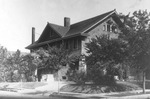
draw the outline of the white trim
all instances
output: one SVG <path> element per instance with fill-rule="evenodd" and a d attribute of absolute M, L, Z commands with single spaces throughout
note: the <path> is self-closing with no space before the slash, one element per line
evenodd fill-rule
<path fill-rule="evenodd" d="M 116 13 L 117 14 L 115 10 L 114 11 L 102 19 L 100 20 L 96 23 L 87 29 L 82 32 L 81 34 L 85 33 L 87 31 L 95 26 L 99 23 L 107 18 L 114 13 Z"/>

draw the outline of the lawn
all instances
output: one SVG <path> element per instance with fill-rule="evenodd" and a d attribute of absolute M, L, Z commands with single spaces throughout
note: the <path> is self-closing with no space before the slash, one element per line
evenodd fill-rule
<path fill-rule="evenodd" d="M 146 89 L 150 89 L 150 80 L 146 80 L 145 85 Z M 142 81 L 132 81 L 132 83 L 139 85 L 141 88 L 142 86 Z"/>
<path fill-rule="evenodd" d="M 19 89 L 34 89 L 41 86 L 47 85 L 47 83 L 41 82 L 15 82 L 13 83 L 0 83 L 0 90 L 11 91 L 15 91 Z"/>
<path fill-rule="evenodd" d="M 22 88 L 29 89 L 35 89 L 35 88 L 47 85 L 49 83 L 41 82 L 24 82 L 17 87 L 20 87 L 22 86 Z"/>
<path fill-rule="evenodd" d="M 60 89 L 62 92 L 70 92 L 79 93 L 92 94 L 105 93 L 116 92 L 120 92 L 127 91 L 138 90 L 142 88 L 137 84 L 132 83 L 128 82 L 116 81 L 118 82 L 114 85 L 108 86 L 104 85 L 100 85 L 86 84 L 84 85 L 72 84 L 64 86 Z"/>

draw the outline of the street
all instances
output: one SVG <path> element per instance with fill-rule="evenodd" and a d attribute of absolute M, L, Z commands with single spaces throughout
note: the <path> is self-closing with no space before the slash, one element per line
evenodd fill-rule
<path fill-rule="evenodd" d="M 0 99 L 82 99 L 84 98 L 72 97 L 63 96 L 63 97 L 59 96 L 55 97 L 57 96 L 52 96 L 48 97 L 50 96 L 35 95 L 22 94 L 14 92 L 2 91 L 0 91 Z"/>

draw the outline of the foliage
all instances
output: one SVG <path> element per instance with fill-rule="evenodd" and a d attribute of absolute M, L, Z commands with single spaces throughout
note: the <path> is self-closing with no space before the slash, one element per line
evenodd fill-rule
<path fill-rule="evenodd" d="M 85 84 L 85 83 L 88 79 L 86 74 L 84 73 L 86 72 L 82 72 L 77 70 L 69 70 L 67 73 L 68 81 L 73 81 L 77 83 L 78 84 Z"/>
<path fill-rule="evenodd" d="M 32 54 L 22 55 L 21 54 L 21 53 L 18 49 L 15 53 L 11 54 L 8 52 L 6 48 L 2 47 L 0 49 L 0 74 L 1 72 L 0 80 L 3 81 L 13 82 L 17 82 L 22 80 L 23 81 L 33 81 L 33 79 L 31 79 L 34 74 L 34 73 L 36 66 L 33 61 L 34 60 L 33 56 L 30 55 Z"/>
<path fill-rule="evenodd" d="M 110 39 L 109 36 L 105 35 L 102 35 L 102 36 L 91 39 L 91 41 L 90 42 L 86 44 L 87 52 L 88 53 L 91 55 L 87 56 L 87 58 L 92 58 L 90 57 L 94 58 L 95 61 L 92 62 L 92 64 L 96 64 L 94 63 L 102 61 L 105 62 L 109 62 L 117 64 L 123 62 L 126 57 L 125 57 L 128 53 L 126 51 L 126 42 L 125 42 L 122 40 L 118 38 L 119 39 Z"/>
<path fill-rule="evenodd" d="M 35 71 L 37 67 L 37 65 L 34 60 L 36 60 L 33 58 L 35 57 L 31 55 L 33 54 L 29 54 L 22 56 L 22 61 L 20 67 L 22 68 L 20 69 L 24 75 L 26 80 L 29 81 L 35 81 Z"/>
<path fill-rule="evenodd" d="M 109 64 L 105 63 L 106 64 L 98 62 L 94 65 L 92 65 L 92 68 L 88 69 L 88 73 L 87 76 L 89 77 L 89 81 L 91 81 L 95 84 L 105 85 L 109 85 L 113 84 L 111 85 L 115 84 L 114 76 L 115 74 L 114 75 L 115 68 L 110 69 L 114 71 L 113 72 L 112 75 L 110 71 L 108 71 L 108 68 L 111 67 L 107 65 Z"/>
<path fill-rule="evenodd" d="M 135 11 L 131 17 L 126 17 L 124 18 L 128 21 L 125 21 L 125 26 L 126 26 L 123 30 L 122 29 L 123 33 L 122 37 L 128 42 L 129 48 L 128 46 L 129 50 L 129 59 L 130 59 L 132 63 L 132 67 L 133 67 L 141 71 L 146 70 L 148 69 L 148 65 L 150 64 L 149 58 L 150 60 L 150 42 L 149 44 L 150 40 L 150 17 L 149 19 L 150 14 L 146 11 L 144 11 L 138 10 L 140 11 Z"/>
<path fill-rule="evenodd" d="M 128 91 L 141 90 L 140 86 L 134 83 L 126 82 L 127 81 L 122 82 L 118 81 L 117 84 L 113 85 L 109 86 L 111 85 L 101 85 L 89 84 L 81 85 L 75 84 L 71 84 L 63 86 L 60 90 L 62 91 L 60 92 L 72 92 L 76 93 L 91 94 L 99 94 L 104 93 L 119 92 Z M 126 94 L 123 93 L 123 94 L 119 93 L 120 94 L 117 94 L 121 96 Z M 110 81 L 109 83 L 111 83 Z M 135 96 L 135 93 L 134 94 Z"/>
<path fill-rule="evenodd" d="M 46 49 L 40 48 L 39 50 L 35 51 L 36 55 L 38 56 L 37 60 L 39 61 L 38 68 L 40 68 L 40 66 L 43 67 L 47 67 L 52 70 L 54 71 L 52 72 L 56 72 L 62 68 L 62 66 L 67 66 L 65 65 L 70 64 L 72 63 L 80 57 L 76 56 L 72 56 L 71 55 L 70 56 L 71 52 L 65 49 L 64 48 L 62 44 L 60 47 L 60 48 L 54 46 L 52 47 L 48 47 L 48 49 Z"/>
<path fill-rule="evenodd" d="M 21 57 L 21 53 L 18 49 L 16 52 L 11 55 L 7 58 L 7 64 L 10 74 L 9 72 L 10 81 L 12 82 L 16 81 L 15 82 L 20 80 L 20 75 L 22 71 L 20 71 Z"/>
<path fill-rule="evenodd" d="M 6 81 L 7 75 L 7 74 L 9 71 L 6 64 L 6 61 L 8 57 L 8 53 L 7 49 L 2 46 L 0 46 L 0 73 L 1 77 L 0 75 L 0 81 Z"/>
<path fill-rule="evenodd" d="M 35 70 L 38 66 L 38 68 L 43 67 L 47 67 L 51 69 L 55 72 L 59 70 L 60 70 L 61 67 L 71 63 L 75 61 L 75 60 L 79 58 L 76 56 L 70 56 L 69 53 L 70 55 L 69 51 L 64 50 L 62 46 L 60 47 L 62 48 L 50 47 L 49 46 L 48 50 L 42 49 L 42 48 L 38 50 L 34 53 L 30 54 L 22 55 L 20 51 L 18 49 L 15 53 L 11 54 L 8 54 L 7 49 L 3 47 L 0 47 L 0 74 L 1 72 L 0 80 L 3 81 L 17 82 L 20 81 L 35 81 Z"/>
<path fill-rule="evenodd" d="M 119 72 L 117 68 L 116 70 L 116 65 L 123 63 L 124 61 L 127 57 L 126 57 L 128 53 L 127 52 L 127 46 L 125 41 L 119 38 L 108 38 L 110 37 L 106 35 L 102 35 L 102 36 L 91 39 L 91 41 L 90 42 L 86 44 L 87 52 L 90 55 L 86 56 L 86 60 L 88 73 L 91 79 L 92 80 L 96 83 L 104 84 L 105 81 L 105 84 L 109 83 L 109 81 L 113 81 L 113 77 L 117 74 L 119 74 Z M 106 75 L 103 74 L 105 70 L 107 71 Z M 117 67 L 119 68 L 121 65 Z M 104 80 L 101 80 L 102 79 Z"/>
<path fill-rule="evenodd" d="M 129 65 L 133 68 L 137 69 L 138 71 L 143 72 L 143 87 L 144 85 L 145 74 L 146 70 L 150 70 L 149 66 L 150 62 L 149 60 L 150 58 L 150 27 L 150 14 L 145 10 L 146 11 L 138 10 L 140 11 L 135 11 L 131 17 L 124 17 L 125 21 L 125 28 L 121 31 L 123 31 L 123 36 L 121 37 L 125 38 L 128 43 L 129 47 L 129 57 L 128 55 L 131 65 Z M 143 91 L 144 93 L 144 90 Z"/>

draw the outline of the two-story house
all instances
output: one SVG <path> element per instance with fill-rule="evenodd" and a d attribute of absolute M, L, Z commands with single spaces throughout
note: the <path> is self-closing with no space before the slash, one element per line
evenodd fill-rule
<path fill-rule="evenodd" d="M 86 52 L 85 43 L 89 42 L 91 38 L 102 35 L 102 34 L 106 34 L 113 38 L 113 37 L 117 37 L 119 32 L 119 28 L 123 26 L 122 22 L 118 16 L 116 12 L 116 10 L 111 10 L 113 11 L 110 11 L 92 18 L 84 20 L 83 21 L 72 24 L 70 24 L 70 18 L 65 17 L 64 20 L 64 26 L 62 26 L 54 24 L 48 22 L 46 26 L 41 35 L 37 41 L 34 41 L 34 34 L 35 30 L 33 27 L 32 32 L 32 44 L 31 44 L 25 48 L 31 50 L 33 50 L 37 49 L 41 47 L 46 48 L 46 47 L 55 45 L 56 46 L 60 46 L 61 43 L 64 42 L 66 50 L 67 49 L 72 49 L 72 55 L 80 55 L 85 54 L 86 56 Z M 83 65 L 83 63 L 81 59 L 80 61 L 76 62 L 76 68 L 80 70 L 82 69 L 86 70 L 86 65 Z M 39 71 L 41 71 L 40 68 Z M 45 72 L 46 74 L 46 71 Z"/>

